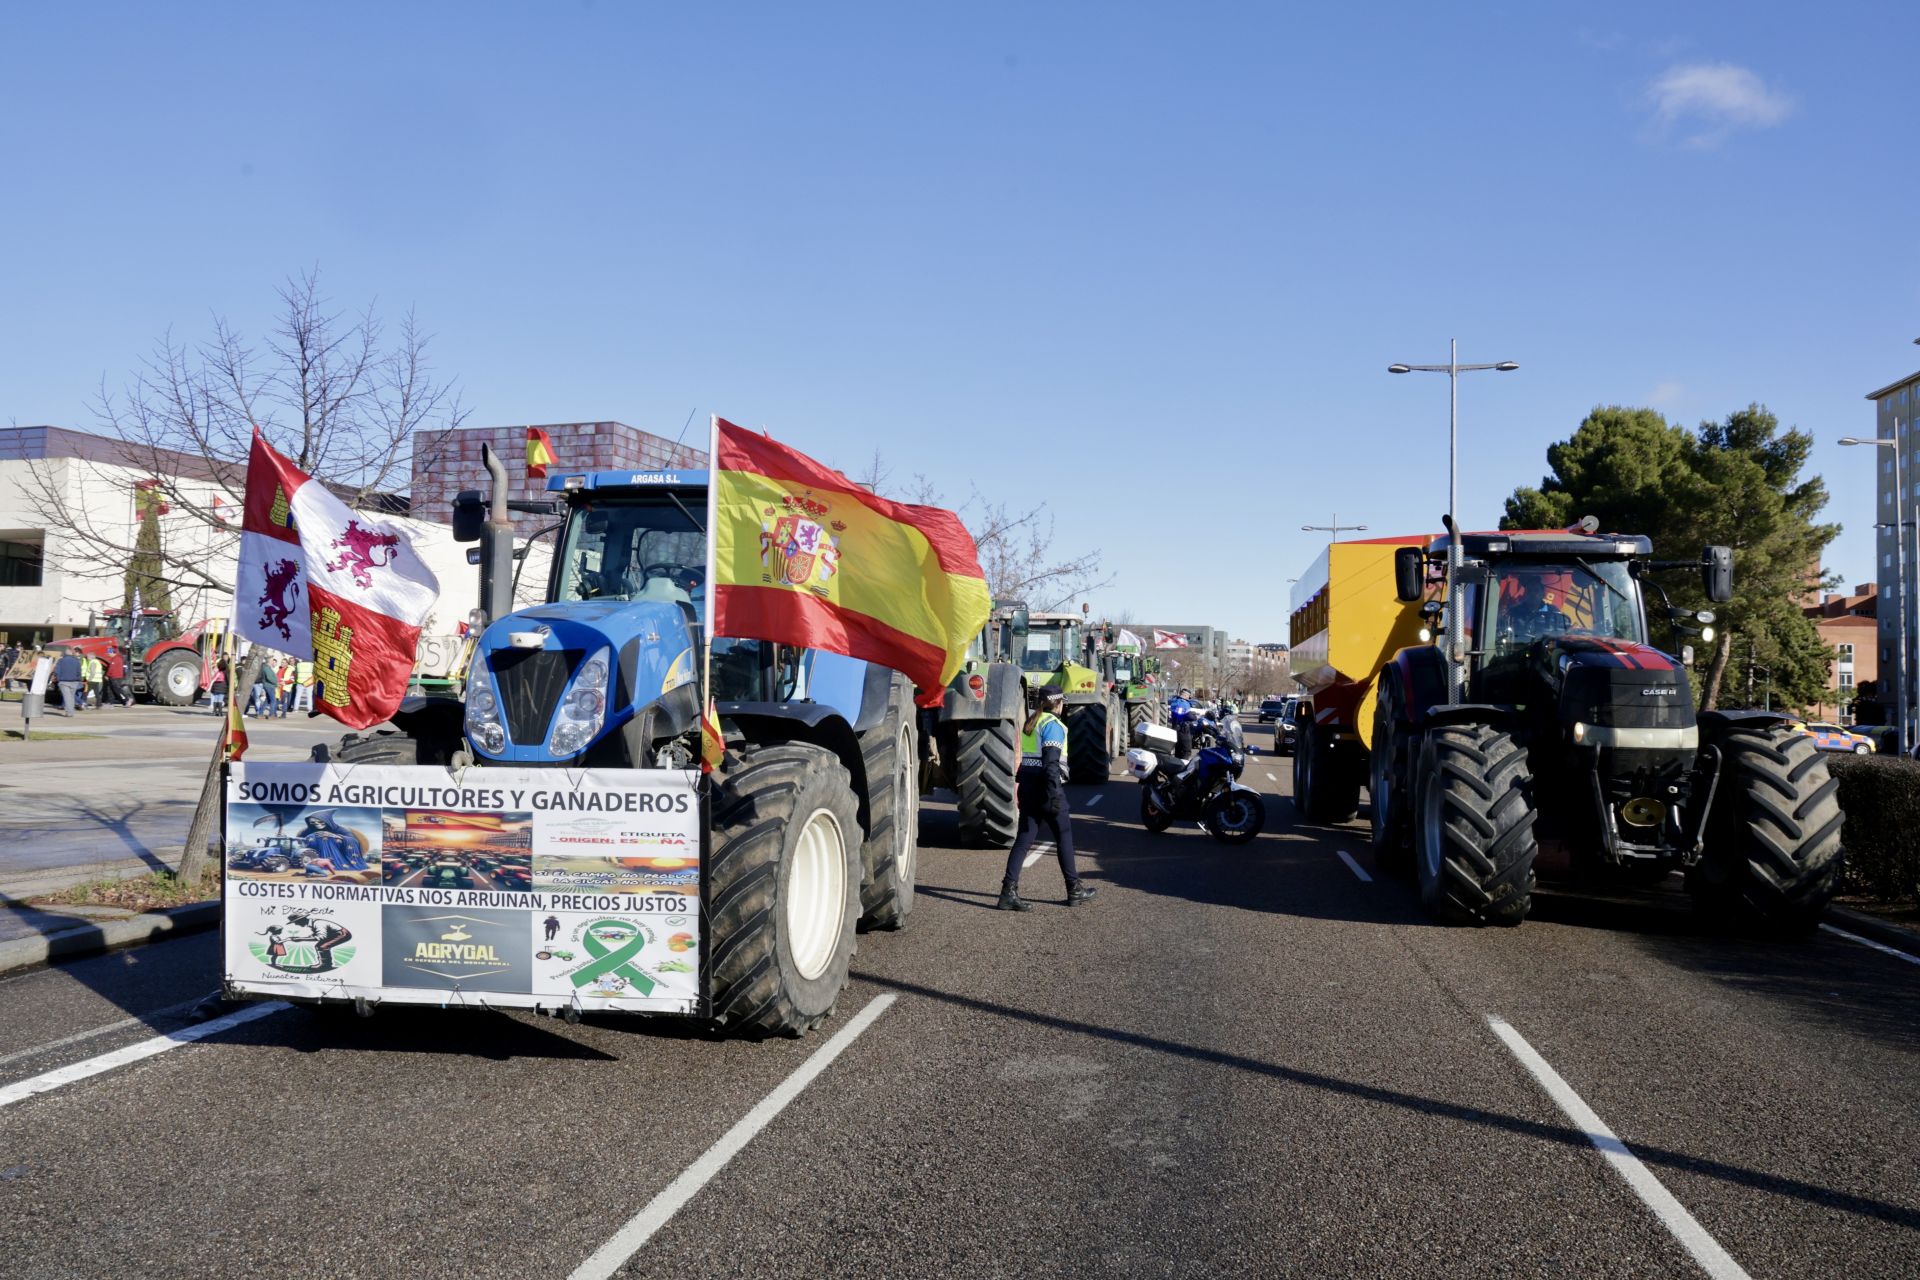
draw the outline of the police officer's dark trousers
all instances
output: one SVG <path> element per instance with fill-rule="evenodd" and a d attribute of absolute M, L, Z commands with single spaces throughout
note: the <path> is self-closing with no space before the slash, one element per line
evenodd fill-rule
<path fill-rule="evenodd" d="M 1017 798 L 1020 821 L 1019 832 L 1009 856 L 1005 877 L 1007 884 L 1018 885 L 1026 856 L 1044 831 L 1055 841 L 1060 870 L 1069 889 L 1078 883 L 1076 860 L 1072 837 L 1071 814 L 1062 788 L 1048 786 L 1044 773 L 1039 769 L 1022 768 L 1017 778 Z"/>

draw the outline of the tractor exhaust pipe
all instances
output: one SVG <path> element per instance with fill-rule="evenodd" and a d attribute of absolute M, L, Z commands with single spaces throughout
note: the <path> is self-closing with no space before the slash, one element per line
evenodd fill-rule
<path fill-rule="evenodd" d="M 514 528 L 509 514 L 508 497 L 508 476 L 505 466 L 488 445 L 482 444 L 483 461 L 490 477 L 488 514 L 480 539 L 480 600 L 489 624 L 512 612 L 514 573 L 513 548 Z"/>

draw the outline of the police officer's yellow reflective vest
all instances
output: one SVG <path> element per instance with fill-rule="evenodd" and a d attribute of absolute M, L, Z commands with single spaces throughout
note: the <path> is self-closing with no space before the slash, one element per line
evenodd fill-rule
<path fill-rule="evenodd" d="M 1049 712 L 1042 712 L 1033 722 L 1033 730 L 1022 734 L 1022 757 L 1021 768 L 1026 769 L 1041 770 L 1045 764 L 1039 736 L 1049 723 L 1060 724 L 1062 729 L 1062 740 L 1060 746 L 1060 763 L 1064 775 L 1066 769 L 1070 744 L 1070 735 L 1066 733 L 1064 723 L 1056 716 Z"/>

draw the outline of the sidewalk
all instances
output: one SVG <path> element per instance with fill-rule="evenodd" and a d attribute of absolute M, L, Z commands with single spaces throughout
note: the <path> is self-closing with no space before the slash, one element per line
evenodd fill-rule
<path fill-rule="evenodd" d="M 85 711 L 68 720 L 57 716 L 35 720 L 36 729 L 101 735 L 85 739 L 0 742 L 0 944 L 94 922 L 132 917 L 134 913 L 106 908 L 32 908 L 25 900 L 89 880 L 140 875 L 177 866 L 221 723 L 204 708 L 114 707 Z M 343 732 L 333 720 L 300 716 L 283 719 L 248 719 L 249 761 L 304 761 L 316 743 L 337 741 Z M 17 704 L 0 704 L 0 728 L 19 727 Z"/>

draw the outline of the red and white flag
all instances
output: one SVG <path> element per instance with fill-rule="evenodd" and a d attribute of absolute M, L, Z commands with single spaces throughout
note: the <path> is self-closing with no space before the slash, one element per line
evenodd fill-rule
<path fill-rule="evenodd" d="M 366 728 L 390 718 L 405 694 L 422 625 L 439 595 L 439 584 L 404 533 L 354 511 L 269 446 L 256 428 L 249 459 L 235 602 L 234 632 L 262 645 L 316 665 L 314 707 L 352 728 Z"/>
<path fill-rule="evenodd" d="M 1159 650 L 1176 649 L 1183 649 L 1190 646 L 1186 634 L 1157 629 L 1153 630 L 1154 648 Z"/>

